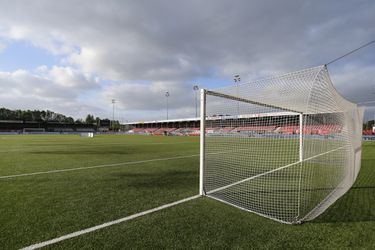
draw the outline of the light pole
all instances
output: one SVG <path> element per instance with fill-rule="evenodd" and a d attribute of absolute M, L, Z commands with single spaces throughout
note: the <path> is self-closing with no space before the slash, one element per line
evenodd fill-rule
<path fill-rule="evenodd" d="M 116 100 L 114 99 L 112 99 L 112 107 L 113 105 L 112 109 L 113 107 L 112 114 L 112 129 L 114 133 L 114 120 L 115 120 L 114 116 L 115 106 Z"/>
<path fill-rule="evenodd" d="M 236 84 L 236 94 L 238 98 L 239 96 L 239 84 L 241 80 L 240 75 L 234 75 L 234 81 Z M 238 100 L 237 107 L 237 115 L 239 115 L 239 106 L 240 104 Z"/>
<path fill-rule="evenodd" d="M 167 118 L 168 121 L 168 106 L 169 102 L 168 104 L 168 99 L 170 95 L 170 94 L 167 90 L 165 94 L 166 98 L 166 104 Z"/>
<path fill-rule="evenodd" d="M 197 111 L 198 107 L 197 102 L 197 91 L 199 90 L 199 86 L 198 85 L 194 85 L 193 88 L 193 89 L 195 93 L 195 117 L 198 117 L 198 113 Z"/>

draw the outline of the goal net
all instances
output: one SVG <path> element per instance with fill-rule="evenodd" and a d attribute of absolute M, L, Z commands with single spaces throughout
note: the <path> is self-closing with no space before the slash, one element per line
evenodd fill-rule
<path fill-rule="evenodd" d="M 202 90 L 201 98 L 201 171 L 200 190 L 202 194 L 248 211 L 285 223 L 297 223 L 313 219 L 320 214 L 352 186 L 360 169 L 363 110 L 346 100 L 337 93 L 332 84 L 325 65 L 268 79 L 222 88 L 214 91 Z"/>

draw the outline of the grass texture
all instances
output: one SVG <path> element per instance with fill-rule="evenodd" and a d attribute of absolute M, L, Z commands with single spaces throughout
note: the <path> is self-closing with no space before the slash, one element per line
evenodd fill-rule
<path fill-rule="evenodd" d="M 192 156 L 187 158 L 153 161 L 136 164 L 129 164 L 54 173 L 0 179 L 0 249 L 16 249 L 100 224 L 194 195 L 198 193 L 199 171 L 199 138 L 191 137 L 100 135 L 93 138 L 82 138 L 77 135 L 24 135 L 8 136 L 2 135 L 0 139 L 0 176 L 5 176 L 53 170 L 77 168 L 182 156 Z M 204 249 L 210 248 L 229 249 L 375 249 L 375 143 L 364 142 L 361 173 L 352 189 L 335 203 L 324 213 L 313 221 L 296 226 L 281 224 L 208 198 L 201 198 L 126 222 L 48 246 L 46 249 Z"/>

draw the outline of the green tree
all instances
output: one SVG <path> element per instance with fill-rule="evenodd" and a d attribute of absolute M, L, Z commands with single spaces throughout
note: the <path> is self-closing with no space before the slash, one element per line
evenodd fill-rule
<path fill-rule="evenodd" d="M 85 122 L 80 118 L 78 119 L 76 119 L 75 122 L 77 124 L 82 124 Z"/>
<path fill-rule="evenodd" d="M 72 117 L 65 117 L 64 122 L 66 123 L 73 124 L 74 122 L 74 118 Z"/>
<path fill-rule="evenodd" d="M 88 124 L 94 124 L 95 122 L 94 116 L 90 114 L 89 113 L 86 117 L 85 122 Z"/>
<path fill-rule="evenodd" d="M 21 114 L 21 119 L 25 121 L 33 121 L 33 119 L 32 112 L 29 110 L 25 111 L 22 111 Z"/>

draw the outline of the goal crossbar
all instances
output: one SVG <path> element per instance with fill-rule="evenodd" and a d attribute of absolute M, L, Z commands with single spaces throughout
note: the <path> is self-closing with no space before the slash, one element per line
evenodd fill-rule
<path fill-rule="evenodd" d="M 302 114 L 302 112 L 291 109 L 270 104 L 254 101 L 237 96 L 230 95 L 213 91 L 211 90 L 205 90 L 205 93 L 208 95 L 225 98 L 226 99 L 237 101 L 250 104 L 257 105 L 269 108 L 277 109 L 286 111 L 291 112 L 297 113 L 298 114 Z"/>

